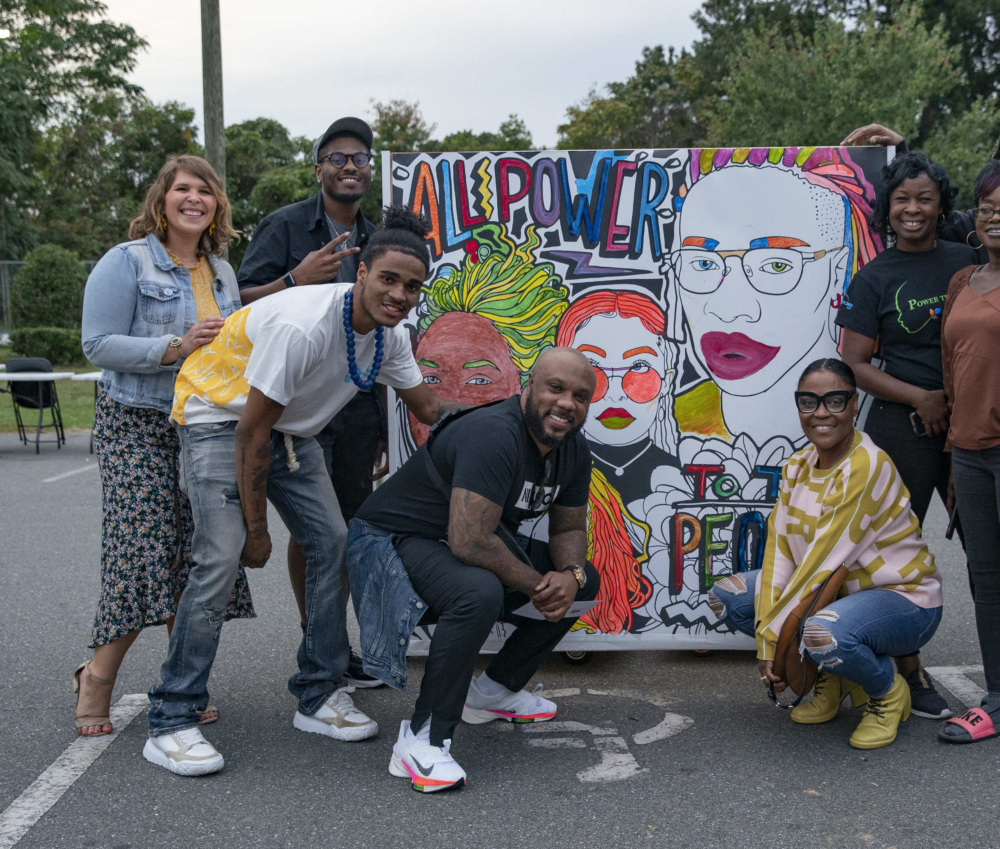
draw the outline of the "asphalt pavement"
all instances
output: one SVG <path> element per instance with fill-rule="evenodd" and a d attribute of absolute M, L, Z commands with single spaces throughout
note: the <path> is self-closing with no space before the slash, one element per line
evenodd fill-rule
<path fill-rule="evenodd" d="M 821 726 L 797 726 L 767 701 L 750 652 L 596 652 L 584 666 L 571 666 L 556 654 L 536 675 L 561 708 L 556 721 L 516 728 L 502 722 L 458 728 L 452 751 L 470 777 L 462 790 L 423 796 L 386 771 L 400 721 L 410 715 L 424 662 L 412 658 L 409 691 L 369 690 L 356 693 L 356 704 L 380 722 L 379 736 L 363 743 L 340 743 L 292 729 L 295 702 L 286 690 L 300 633 L 283 557 L 287 535 L 275 515 L 271 521 L 275 555 L 268 567 L 250 576 L 258 618 L 225 625 L 210 687 L 222 719 L 204 731 L 226 758 L 225 771 L 206 778 L 179 778 L 141 759 L 146 730 L 144 694 L 153 683 L 166 649 L 165 628 L 143 632 L 126 659 L 115 689 L 120 731 L 112 738 L 79 742 L 72 724 L 71 671 L 86 657 L 99 586 L 101 498 L 99 477 L 86 433 L 72 433 L 62 451 L 49 444 L 37 456 L 8 433 L 0 438 L 0 848 L 211 846 L 215 847 L 476 847 L 480 849 L 538 846 L 665 847 L 870 847 L 876 849 L 999 847 L 997 773 L 1000 739 L 962 747 L 937 741 L 938 723 L 912 716 L 891 747 L 865 753 L 846 743 L 861 713 L 844 706 L 836 720 Z M 943 539 L 945 512 L 935 503 L 927 522 L 927 537 L 944 575 L 946 602 L 943 624 L 922 655 L 950 686 L 942 691 L 956 711 L 984 686 L 961 547 Z"/>

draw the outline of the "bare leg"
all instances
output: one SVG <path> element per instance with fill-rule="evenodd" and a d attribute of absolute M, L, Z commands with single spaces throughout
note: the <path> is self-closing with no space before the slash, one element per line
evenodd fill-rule
<path fill-rule="evenodd" d="M 104 645 L 97 646 L 94 651 L 94 656 L 89 666 L 92 675 L 107 681 L 114 681 L 126 653 L 140 632 L 133 631 Z M 89 678 L 85 670 L 80 676 L 80 689 L 76 712 L 76 716 L 101 716 L 108 714 L 113 687 L 98 685 Z M 110 733 L 113 727 L 109 723 L 102 726 L 85 726 L 80 729 L 80 735 L 87 736 Z"/>

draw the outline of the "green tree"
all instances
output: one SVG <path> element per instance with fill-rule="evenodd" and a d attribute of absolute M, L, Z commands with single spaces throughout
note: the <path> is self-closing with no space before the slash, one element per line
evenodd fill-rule
<path fill-rule="evenodd" d="M 970 208 L 973 202 L 972 194 L 976 177 L 980 169 L 995 153 L 1000 132 L 1000 106 L 994 98 L 980 97 L 968 109 L 948 117 L 927 139 L 921 149 L 947 170 L 951 184 L 959 188 L 959 193 L 956 203 L 960 208 Z"/>
<path fill-rule="evenodd" d="M 10 30 L 12 37 L 0 40 L 0 163 L 0 258 L 18 258 L 35 240 L 28 220 L 38 182 L 30 163 L 31 150 L 45 123 L 54 121 L 77 100 L 110 93 L 139 94 L 140 88 L 128 82 L 125 75 L 134 69 L 138 52 L 147 45 L 130 27 L 113 23 L 105 17 L 106 7 L 98 0 L 0 0 L 0 27 Z"/>
<path fill-rule="evenodd" d="M 920 120 L 931 103 L 946 96 L 964 81 L 954 49 L 950 47 L 939 23 L 928 31 L 915 7 L 907 7 L 893 24 L 878 24 L 873 13 L 866 13 L 852 30 L 841 20 L 827 18 L 819 21 L 811 38 L 798 33 L 786 34 L 774 26 L 744 33 L 731 74 L 723 83 L 720 96 L 705 113 L 708 145 L 755 146 L 837 143 L 851 128 L 876 120 L 895 129 L 911 140 L 916 138 Z"/>
<path fill-rule="evenodd" d="M 471 130 L 465 130 L 447 135 L 441 141 L 429 140 L 424 144 L 423 149 L 444 152 L 481 151 L 530 150 L 534 148 L 531 134 L 524 122 L 514 113 L 500 125 L 497 132 L 486 131 L 477 134 Z"/>
<path fill-rule="evenodd" d="M 37 182 L 34 223 L 42 241 L 60 245 L 92 260 L 100 257 L 107 249 L 127 238 L 128 224 L 138 211 L 146 191 L 170 154 L 201 153 L 195 142 L 194 111 L 174 102 L 157 105 L 140 96 L 111 95 L 78 101 L 38 138 L 31 155 Z"/>
<path fill-rule="evenodd" d="M 77 253 L 54 245 L 43 245 L 28 252 L 23 266 L 13 278 L 11 285 L 12 325 L 18 328 L 44 327 L 79 328 L 84 288 L 87 277 L 86 268 Z"/>
<path fill-rule="evenodd" d="M 690 146 L 700 134 L 691 107 L 692 68 L 688 54 L 676 54 L 672 48 L 665 54 L 662 47 L 643 48 L 642 57 L 636 64 L 635 74 L 623 82 L 608 83 L 606 96 L 593 89 L 581 104 L 567 108 L 567 121 L 558 127 L 560 149 L 581 149 L 683 147 Z"/>
<path fill-rule="evenodd" d="M 229 260 L 237 269 L 254 230 L 266 215 L 278 208 L 314 194 L 316 187 L 311 157 L 311 141 L 303 137 L 291 137 L 283 125 L 272 119 L 262 117 L 226 127 L 227 193 L 232 207 L 234 225 L 242 234 L 241 240 L 229 249 Z"/>

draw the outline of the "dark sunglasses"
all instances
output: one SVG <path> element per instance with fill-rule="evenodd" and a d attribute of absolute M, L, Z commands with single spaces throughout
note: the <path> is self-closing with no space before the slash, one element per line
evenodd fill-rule
<path fill-rule="evenodd" d="M 349 157 L 343 153 L 335 152 L 321 158 L 320 161 L 329 161 L 330 165 L 336 168 L 341 168 L 346 165 Z M 369 164 L 373 158 L 373 154 L 359 152 L 349 156 L 355 167 L 359 168 L 363 168 Z"/>
<path fill-rule="evenodd" d="M 803 391 L 794 392 L 797 408 L 800 413 L 812 413 L 817 411 L 821 403 L 829 413 L 841 413 L 846 409 L 850 400 L 854 396 L 854 391 L 836 390 L 827 393 L 821 396 L 811 392 Z"/>

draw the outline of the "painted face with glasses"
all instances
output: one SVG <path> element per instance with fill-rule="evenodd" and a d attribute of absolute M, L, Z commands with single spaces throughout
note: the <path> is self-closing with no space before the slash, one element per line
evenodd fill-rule
<path fill-rule="evenodd" d="M 319 152 L 318 162 L 315 166 L 316 179 L 322 184 L 323 193 L 334 200 L 343 203 L 353 203 L 361 199 L 370 187 L 372 179 L 371 153 L 364 142 L 352 136 L 339 136 L 327 142 Z"/>
<path fill-rule="evenodd" d="M 842 199 L 831 191 L 809 183 L 795 172 L 777 167 L 731 166 L 703 177 L 691 187 L 680 212 L 678 248 L 671 254 L 670 267 L 696 351 L 724 394 L 749 397 L 765 392 L 802 362 L 832 351 L 832 337 L 822 346 L 832 313 L 831 301 L 844 275 L 850 252 L 844 245 L 846 213 Z"/>
<path fill-rule="evenodd" d="M 661 395 L 666 395 L 669 404 L 674 369 L 667 369 L 664 339 L 646 328 L 639 317 L 625 318 L 620 316 L 596 315 L 578 328 L 573 340 L 573 346 L 586 355 L 594 370 L 597 384 L 591 402 L 590 414 L 584 427 L 584 434 L 594 442 L 610 445 L 628 445 L 647 438 L 656 418 Z"/>

